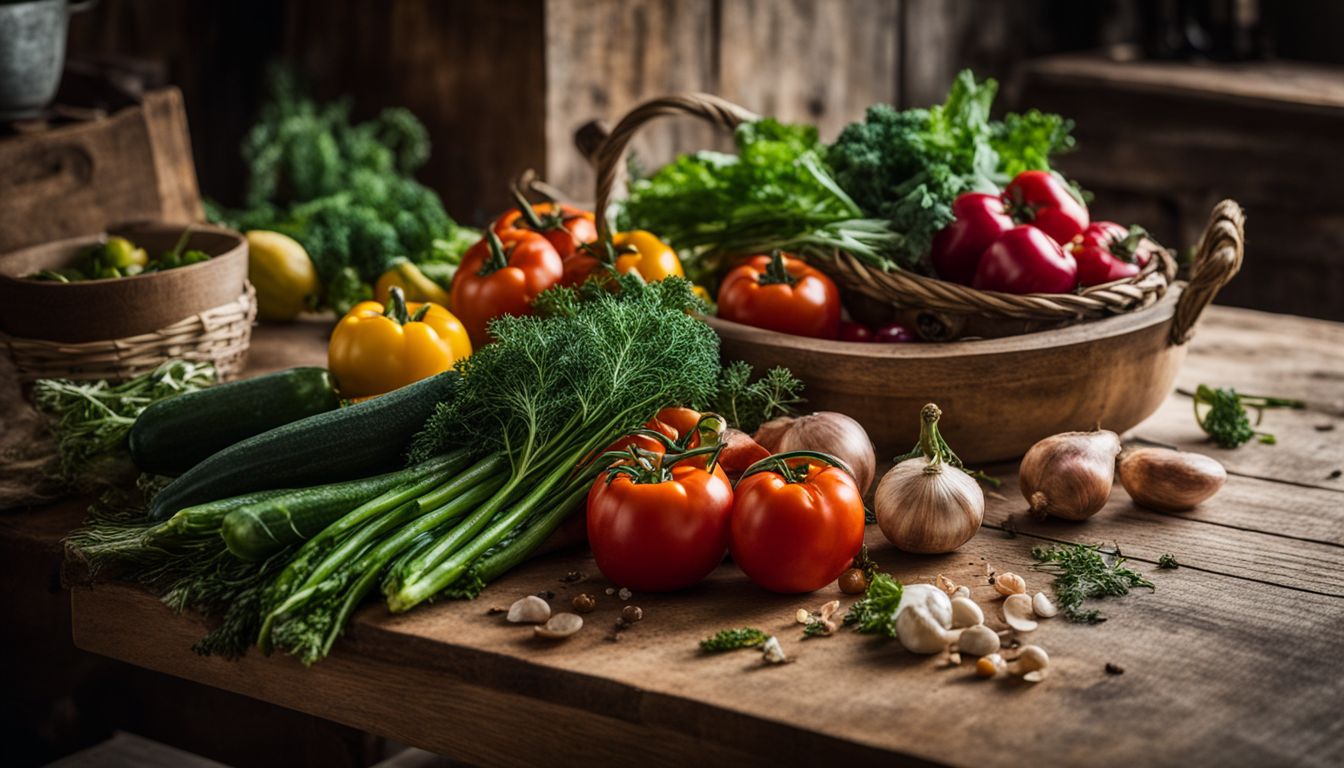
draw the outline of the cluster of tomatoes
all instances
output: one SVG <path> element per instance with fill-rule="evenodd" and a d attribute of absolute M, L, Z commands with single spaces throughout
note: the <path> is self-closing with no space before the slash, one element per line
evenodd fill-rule
<path fill-rule="evenodd" d="M 552 287 L 577 285 L 602 268 L 623 274 L 635 271 L 650 282 L 685 274 L 675 251 L 647 231 L 617 232 L 609 244 L 596 244 L 598 236 L 594 213 L 571 206 L 547 202 L 535 205 L 520 201 L 519 207 L 502 215 L 492 224 L 485 237 L 465 252 L 451 285 L 452 310 L 463 323 L 475 348 L 488 342 L 487 323 L 499 315 L 528 315 L 535 296 Z"/>
<path fill-rule="evenodd" d="M 834 580 L 849 567 L 863 542 L 865 514 L 859 485 L 839 461 L 824 454 L 799 452 L 772 456 L 746 434 L 725 428 L 721 417 L 684 408 L 665 408 L 643 428 L 607 447 L 607 456 L 617 461 L 596 478 L 587 497 L 587 534 L 599 570 L 613 583 L 639 591 L 672 591 L 699 584 L 730 552 L 734 561 L 753 582 L 772 591 L 787 593 L 813 592 Z"/>
<path fill-rule="evenodd" d="M 917 341 L 916 335 L 906 326 L 894 323 L 874 328 L 842 317 L 840 293 L 831 279 L 802 260 L 781 252 L 753 256 L 727 273 L 720 285 L 717 302 L 719 317 L 738 323 L 794 335 L 858 342 L 877 342 L 900 343 Z"/>
<path fill-rule="evenodd" d="M 954 220 L 935 236 L 929 257 L 939 278 L 981 289 L 1015 294 L 1072 292 L 1079 286 L 1091 286 L 1137 275 L 1153 255 L 1142 229 L 1104 221 L 1091 222 L 1086 205 L 1056 176 L 1044 171 L 1027 171 L 1016 176 L 1000 195 L 969 192 L 958 197 L 953 203 Z"/>

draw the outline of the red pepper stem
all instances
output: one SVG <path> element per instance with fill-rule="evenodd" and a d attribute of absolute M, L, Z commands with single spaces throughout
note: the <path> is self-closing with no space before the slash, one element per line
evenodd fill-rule
<path fill-rule="evenodd" d="M 779 249 L 775 249 L 772 253 L 770 261 L 766 269 L 758 278 L 758 283 L 763 286 L 775 284 L 794 285 L 797 281 L 795 277 L 789 273 L 785 267 L 783 253 Z"/>
<path fill-rule="evenodd" d="M 754 474 L 768 471 L 777 473 L 783 476 L 787 482 L 794 483 L 802 482 L 808 476 L 809 464 L 804 464 L 796 468 L 789 466 L 788 461 L 797 458 L 812 459 L 842 470 L 852 475 L 852 471 L 843 461 L 828 453 L 802 450 L 772 455 L 753 464 L 741 475 L 738 482 Z"/>
<path fill-rule="evenodd" d="M 390 290 L 390 295 L 383 316 L 391 319 L 399 325 L 404 325 L 410 321 L 403 291 L 399 286 L 393 286 Z"/>
<path fill-rule="evenodd" d="M 477 272 L 477 276 L 487 276 L 507 266 L 508 262 L 507 256 L 504 251 L 503 243 L 498 236 L 492 229 L 487 229 L 487 240 L 490 251 L 490 257 L 483 262 L 481 269 Z"/>

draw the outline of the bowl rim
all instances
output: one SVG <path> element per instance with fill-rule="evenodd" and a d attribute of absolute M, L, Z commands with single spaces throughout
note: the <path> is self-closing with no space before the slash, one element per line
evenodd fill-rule
<path fill-rule="evenodd" d="M 197 223 L 178 224 L 170 222 L 136 222 L 138 223 L 108 227 L 103 233 L 76 236 L 33 245 L 0 254 L 0 264 L 11 259 L 33 251 L 62 249 L 71 247 L 82 248 L 104 241 L 110 236 L 126 236 L 122 233 L 192 229 L 193 233 L 217 234 L 229 237 L 233 242 L 231 246 L 219 253 L 211 255 L 211 260 L 178 267 L 165 271 L 145 272 L 129 276 L 80 280 L 66 283 L 46 280 L 35 280 L 28 277 L 0 273 L 0 280 L 19 286 L 44 288 L 77 286 L 94 287 L 110 284 L 131 285 L 136 281 L 155 278 L 171 271 L 183 275 L 194 269 L 208 267 L 211 261 L 232 255 L 247 242 L 245 236 L 237 231 L 211 224 Z"/>
<path fill-rule="evenodd" d="M 1170 322 L 1181 294 L 1186 286 L 1185 281 L 1175 281 L 1159 300 L 1146 307 L 1111 317 L 1077 323 L 1063 327 L 998 338 L 898 344 L 846 341 L 799 336 L 754 327 L 708 315 L 697 315 L 722 336 L 767 347 L 842 357 L 883 360 L 931 359 L 1033 352 L 1043 349 L 1082 344 L 1126 335 Z"/>

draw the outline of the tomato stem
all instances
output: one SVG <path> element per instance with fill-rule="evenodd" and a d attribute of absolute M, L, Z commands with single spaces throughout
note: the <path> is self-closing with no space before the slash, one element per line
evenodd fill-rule
<path fill-rule="evenodd" d="M 761 286 L 776 284 L 792 285 L 796 284 L 796 278 L 788 272 L 785 266 L 781 249 L 775 249 L 771 255 L 771 259 L 766 269 L 758 278 L 758 282 Z"/>
<path fill-rule="evenodd" d="M 540 233 L 555 227 L 553 223 L 549 226 L 541 218 L 519 188 L 515 185 L 510 189 L 517 204 L 520 214 L 527 224 L 528 228 Z"/>
<path fill-rule="evenodd" d="M 852 476 L 852 471 L 844 462 L 831 454 L 815 451 L 800 450 L 772 455 L 753 464 L 742 474 L 738 481 L 757 473 L 769 471 L 779 474 L 788 482 L 793 483 L 804 482 L 810 471 L 810 465 L 805 462 L 797 467 L 791 467 L 788 462 L 792 459 L 800 458 L 817 460 L 828 466 L 839 468 Z"/>
<path fill-rule="evenodd" d="M 490 251 L 490 257 L 484 261 L 477 275 L 484 277 L 504 268 L 509 264 L 502 242 L 498 236 L 492 229 L 487 229 L 487 240 Z"/>

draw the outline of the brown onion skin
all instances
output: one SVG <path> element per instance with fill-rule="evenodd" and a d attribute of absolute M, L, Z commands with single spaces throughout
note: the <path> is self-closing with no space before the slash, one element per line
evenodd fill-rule
<path fill-rule="evenodd" d="M 823 411 L 800 417 L 778 417 L 763 424 L 753 437 L 762 446 L 773 454 L 801 450 L 819 451 L 836 456 L 844 463 L 854 477 L 861 493 L 866 495 L 873 482 L 876 471 L 876 456 L 871 441 L 860 423 L 848 416 L 835 412 Z"/>
<path fill-rule="evenodd" d="M 1217 460 L 1200 454 L 1161 448 L 1139 448 L 1125 451 L 1118 461 L 1118 471 L 1121 484 L 1137 504 L 1159 511 L 1174 512 L 1188 511 L 1214 495 L 1223 487 L 1227 478 L 1226 470 Z"/>
<path fill-rule="evenodd" d="M 1029 503 L 1033 514 L 1039 517 L 1047 515 L 1074 520 L 1086 520 L 1104 507 L 1109 499 L 1114 479 L 1116 458 L 1122 448 L 1117 434 L 1107 430 L 1098 430 L 1093 432 L 1071 432 L 1054 435 L 1041 440 L 1030 449 L 1021 462 L 1019 480 L 1022 493 Z"/>
<path fill-rule="evenodd" d="M 882 479 L 874 495 L 874 508 L 879 526 L 888 540 L 902 551 L 919 554 L 937 554 L 953 552 L 972 538 L 982 525 L 984 512 L 984 495 L 977 482 L 963 471 L 944 463 L 937 473 L 925 472 L 930 463 L 924 456 L 897 463 Z"/>

